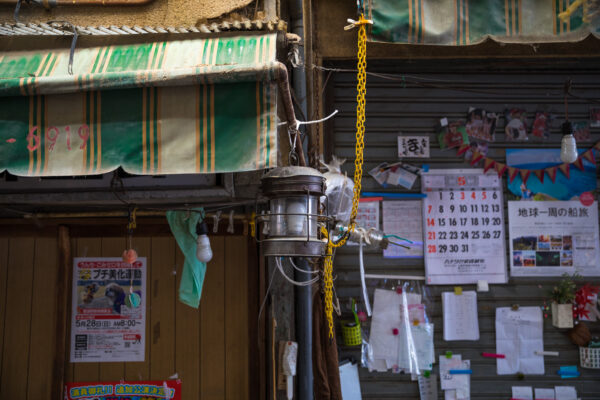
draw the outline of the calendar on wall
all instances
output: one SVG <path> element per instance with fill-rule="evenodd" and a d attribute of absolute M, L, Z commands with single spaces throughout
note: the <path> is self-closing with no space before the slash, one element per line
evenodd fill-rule
<path fill-rule="evenodd" d="M 427 284 L 473 284 L 483 279 L 489 283 L 507 283 L 507 275 L 502 191 L 502 180 L 495 174 L 484 174 L 482 169 L 456 169 L 454 170 L 432 170 L 422 174 L 422 191 L 428 195 L 423 202 L 424 252 Z"/>

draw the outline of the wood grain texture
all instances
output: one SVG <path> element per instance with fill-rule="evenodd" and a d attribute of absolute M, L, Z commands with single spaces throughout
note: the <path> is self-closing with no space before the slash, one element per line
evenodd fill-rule
<path fill-rule="evenodd" d="M 213 236 L 210 241 L 213 252 L 213 259 L 208 263 L 200 308 L 202 319 L 200 328 L 201 356 L 200 379 L 201 386 L 200 391 L 200 399 L 225 399 L 225 321 L 224 317 L 225 309 L 224 289 L 225 267 L 225 239 L 221 236 Z"/>
<path fill-rule="evenodd" d="M 225 342 L 226 353 L 225 357 L 226 373 L 225 387 L 226 391 L 226 399 L 249 399 L 249 391 L 248 352 L 249 348 L 248 337 L 248 289 L 247 285 L 248 275 L 248 261 L 247 238 L 240 236 L 226 238 L 225 245 Z"/>
<path fill-rule="evenodd" d="M 77 241 L 76 257 L 100 257 L 102 254 L 102 245 L 101 238 L 78 238 Z M 96 381 L 99 379 L 99 363 L 74 363 L 73 381 L 77 382 Z M 70 344 L 70 337 L 69 342 Z"/>
<path fill-rule="evenodd" d="M 32 289 L 33 277 L 34 255 L 34 238 L 18 238 L 9 240 L 8 274 L 7 278 L 6 301 L 2 369 L 2 374 L 0 382 L 0 399 L 13 399 L 26 398 L 29 357 L 29 344 L 31 328 Z"/>
<path fill-rule="evenodd" d="M 182 400 L 189 400 L 198 399 L 200 391 L 200 324 L 201 319 L 200 308 L 196 309 L 189 306 L 178 300 L 178 286 L 175 291 L 176 303 L 175 316 L 176 314 L 176 348 L 175 350 L 176 370 L 179 376 L 185 384 L 185 389 L 182 389 Z M 177 284 L 179 284 L 182 274 L 185 257 L 178 247 L 176 248 Z"/>
<path fill-rule="evenodd" d="M 56 396 L 55 388 L 52 384 L 55 351 L 56 329 L 55 321 L 56 315 L 56 303 L 49 300 L 57 297 L 57 289 L 56 285 L 58 269 L 58 251 L 56 238 L 36 238 L 35 244 L 32 301 L 31 322 L 31 331 L 29 343 L 29 360 L 27 394 L 27 399 L 50 399 L 52 395 Z"/>
<path fill-rule="evenodd" d="M 74 364 L 70 362 L 70 346 L 71 324 L 71 308 L 72 276 L 72 270 L 71 268 L 67 274 L 71 274 L 66 278 L 68 282 L 67 293 L 66 310 L 65 308 L 66 316 L 65 348 L 64 353 L 64 382 L 74 382 Z M 70 234 L 71 267 L 72 269 L 72 258 L 77 252 L 77 240 Z"/>
<path fill-rule="evenodd" d="M 175 373 L 175 298 L 174 294 L 175 286 L 175 277 L 173 273 L 175 266 L 175 243 L 173 237 L 152 237 L 152 243 L 151 256 L 153 260 L 152 265 L 152 279 L 149 293 L 152 298 L 150 337 L 151 344 L 150 357 L 150 379 L 165 379 Z"/>
<path fill-rule="evenodd" d="M 99 367 L 99 379 L 102 381 L 116 381 L 124 379 L 125 373 L 125 366 L 123 362 L 104 362 L 98 363 Z M 120 257 L 126 248 L 127 242 L 125 237 L 105 237 L 101 239 L 101 257 Z"/>

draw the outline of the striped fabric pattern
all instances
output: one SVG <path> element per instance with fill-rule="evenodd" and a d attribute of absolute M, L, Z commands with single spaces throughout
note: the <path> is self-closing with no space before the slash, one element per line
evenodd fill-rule
<path fill-rule="evenodd" d="M 275 62 L 275 34 L 259 36 L 232 37 L 82 49 L 75 55 L 74 76 L 65 74 L 69 55 L 60 51 L 53 52 L 0 54 L 0 151 L 0 169 L 21 176 L 69 176 L 107 173 L 119 167 L 132 174 L 216 173 L 254 170 L 277 166 L 276 84 L 262 72 Z M 181 79 L 172 85 L 152 80 L 169 81 L 172 71 L 182 71 L 191 84 L 182 84 Z M 214 71 L 226 69 L 231 71 L 226 80 L 218 79 Z M 119 82 L 104 90 L 106 81 L 115 79 Z"/>
<path fill-rule="evenodd" d="M 369 38 L 373 41 L 415 44 L 454 45 L 459 46 L 479 43 L 490 37 L 501 42 L 553 42 L 582 40 L 590 34 L 600 34 L 600 11 L 597 5 L 585 10 L 591 22 L 584 23 L 584 9 L 580 5 L 566 22 L 561 21 L 558 15 L 577 0 L 368 0 L 366 9 L 368 18 L 373 20 Z"/>

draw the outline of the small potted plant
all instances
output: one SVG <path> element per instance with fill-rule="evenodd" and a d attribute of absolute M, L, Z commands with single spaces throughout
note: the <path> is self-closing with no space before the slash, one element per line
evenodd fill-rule
<path fill-rule="evenodd" d="M 551 294 L 552 302 L 551 306 L 552 316 L 552 325 L 558 328 L 573 328 L 573 303 L 575 299 L 576 289 L 575 279 L 579 278 L 577 274 L 570 276 L 565 273 L 562 280 L 552 289 Z"/>

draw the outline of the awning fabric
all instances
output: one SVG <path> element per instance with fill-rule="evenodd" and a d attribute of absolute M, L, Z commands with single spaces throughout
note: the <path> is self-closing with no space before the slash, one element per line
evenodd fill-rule
<path fill-rule="evenodd" d="M 69 176 L 107 173 L 119 167 L 132 174 L 167 174 L 233 172 L 267 168 L 277 164 L 276 115 L 277 91 L 274 78 L 276 34 L 266 34 L 87 48 L 76 49 L 72 76 L 67 73 L 69 50 L 34 51 L 19 51 L 0 53 L 0 170 L 23 176 Z"/>
<path fill-rule="evenodd" d="M 579 41 L 591 34 L 600 34 L 600 2 L 583 0 L 586 5 L 576 4 L 579 0 L 440 0 L 367 0 L 366 7 L 367 17 L 373 20 L 369 38 L 371 41 L 401 43 L 444 45 L 466 45 L 479 43 L 488 38 L 503 42 L 531 43 L 546 42 Z M 557 15 L 566 10 L 570 5 L 575 10 L 565 23 Z"/>

